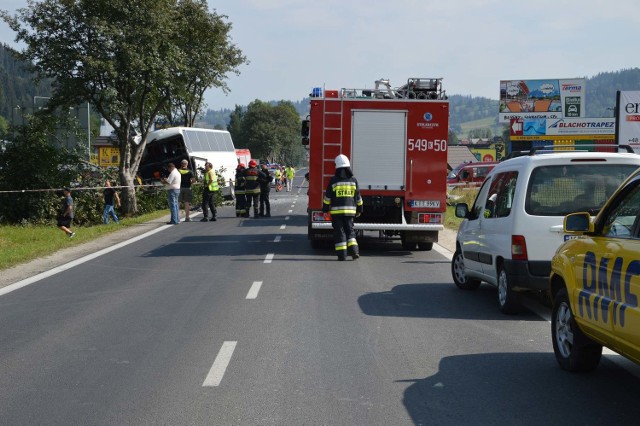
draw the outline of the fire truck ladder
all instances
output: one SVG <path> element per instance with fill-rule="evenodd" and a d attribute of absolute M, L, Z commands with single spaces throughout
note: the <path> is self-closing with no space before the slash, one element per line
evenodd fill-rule
<path fill-rule="evenodd" d="M 343 133 L 343 116 L 342 118 L 344 102 L 341 95 L 339 101 L 328 101 L 326 96 L 323 105 L 323 118 L 322 122 L 323 132 L 323 139 L 322 144 L 324 152 L 323 155 L 324 160 L 322 166 L 322 184 L 324 186 L 325 178 L 334 176 L 326 171 L 333 168 L 327 167 L 327 162 L 332 163 L 337 156 L 342 153 Z M 328 109 L 327 105 L 331 105 Z"/>

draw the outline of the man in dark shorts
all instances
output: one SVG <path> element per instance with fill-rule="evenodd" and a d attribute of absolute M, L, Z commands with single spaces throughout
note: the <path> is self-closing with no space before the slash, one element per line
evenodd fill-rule
<path fill-rule="evenodd" d="M 57 224 L 58 228 L 65 232 L 70 239 L 71 239 L 75 236 L 75 232 L 72 232 L 70 228 L 74 216 L 73 209 L 73 200 L 71 196 L 71 190 L 68 186 L 63 189 L 64 198 L 62 202 L 61 209 L 57 219 Z"/>
<path fill-rule="evenodd" d="M 193 199 L 193 195 L 191 187 L 192 183 L 196 180 L 192 171 L 188 168 L 189 162 L 185 158 L 181 163 L 181 167 L 179 170 L 181 176 L 180 191 L 178 202 L 184 204 L 185 216 L 185 222 L 190 222 L 190 205 Z"/>

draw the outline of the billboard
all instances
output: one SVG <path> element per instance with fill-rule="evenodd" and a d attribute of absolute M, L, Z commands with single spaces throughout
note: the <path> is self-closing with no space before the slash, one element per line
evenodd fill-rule
<path fill-rule="evenodd" d="M 550 119 L 571 118 L 585 117 L 585 79 L 547 79 L 543 80 L 500 80 L 500 94 L 499 123 L 510 123 L 511 119 L 525 119 L 546 118 Z"/>
<path fill-rule="evenodd" d="M 617 116 L 616 141 L 620 144 L 637 144 L 640 140 L 640 91 L 618 91 L 617 95 L 616 118 Z"/>
<path fill-rule="evenodd" d="M 596 139 L 601 140 L 610 139 L 614 139 L 616 118 L 569 118 L 553 119 L 539 118 L 523 119 L 517 118 L 510 121 L 510 136 L 511 140 L 552 140 L 558 137 L 576 140 L 589 140 Z"/>

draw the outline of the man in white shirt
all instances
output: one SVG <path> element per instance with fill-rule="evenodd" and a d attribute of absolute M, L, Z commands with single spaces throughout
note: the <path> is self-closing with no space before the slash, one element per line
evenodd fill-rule
<path fill-rule="evenodd" d="M 166 223 L 175 225 L 179 224 L 179 205 L 178 201 L 180 190 L 181 177 L 180 173 L 176 168 L 175 164 L 169 163 L 167 166 L 168 171 L 170 172 L 168 177 L 162 179 L 162 181 L 166 187 L 168 195 L 168 201 L 170 212 L 170 221 Z"/>

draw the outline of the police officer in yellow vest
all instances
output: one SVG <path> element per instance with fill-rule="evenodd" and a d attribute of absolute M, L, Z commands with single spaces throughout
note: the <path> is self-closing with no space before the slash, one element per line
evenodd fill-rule
<path fill-rule="evenodd" d="M 203 199 L 202 203 L 203 217 L 202 222 L 212 221 L 216 221 L 216 215 L 217 213 L 215 203 L 215 194 L 219 189 L 217 177 L 213 167 L 212 163 L 208 162 L 205 165 L 204 183 L 203 194 Z M 210 209 L 212 216 L 209 220 L 208 215 Z"/>
<path fill-rule="evenodd" d="M 354 260 L 359 259 L 359 248 L 355 237 L 355 233 L 353 225 L 354 221 L 354 217 L 358 216 L 362 213 L 363 205 L 363 201 L 359 191 L 358 183 L 356 179 L 353 175 L 348 157 L 342 154 L 335 158 L 335 175 L 331 178 L 327 187 L 323 201 L 323 212 L 330 212 L 334 231 L 335 250 L 339 261 L 345 261 L 348 252 Z"/>

